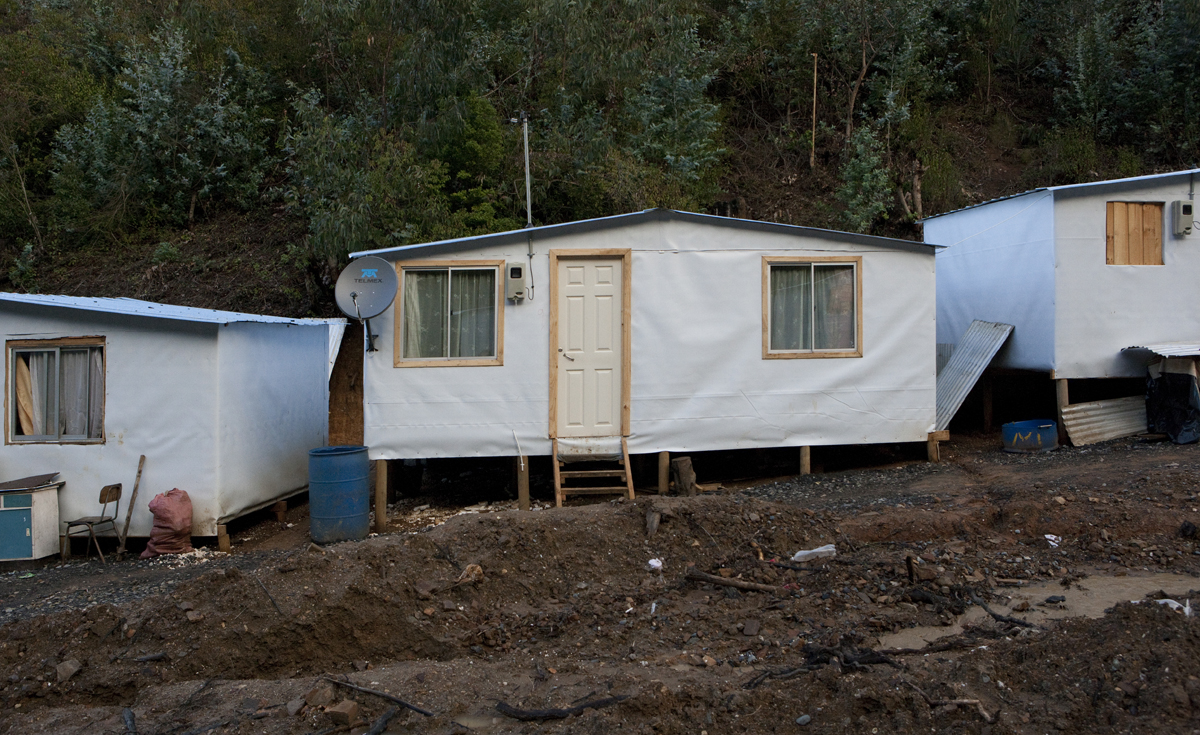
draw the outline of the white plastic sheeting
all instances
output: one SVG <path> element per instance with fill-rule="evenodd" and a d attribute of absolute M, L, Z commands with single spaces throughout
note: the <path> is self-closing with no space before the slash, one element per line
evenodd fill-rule
<path fill-rule="evenodd" d="M 954 342 L 973 319 L 1014 324 L 1014 335 L 997 356 L 997 366 L 1053 372 L 1055 378 L 1142 377 L 1147 363 L 1146 355 L 1123 351 L 1128 345 L 1200 340 L 1200 311 L 1195 308 L 1195 284 L 1200 281 L 1200 233 L 1178 239 L 1170 233 L 1169 202 L 1189 198 L 1190 171 L 1126 180 L 1044 189 L 925 220 L 925 241 L 947 247 L 938 253 L 938 342 Z M 1107 201 L 1164 202 L 1163 266 L 1106 265 L 1106 205 Z"/>
<path fill-rule="evenodd" d="M 331 379 L 335 366 L 347 325 L 346 320 L 329 320 L 327 347 L 328 356 L 327 381 Z"/>
<path fill-rule="evenodd" d="M 1188 174 L 1124 184 L 1056 192 L 1055 230 L 1058 246 L 1055 376 L 1063 378 L 1114 377 L 1144 377 L 1148 356 L 1122 351 L 1127 345 L 1200 340 L 1200 310 L 1196 309 L 1197 285 L 1200 281 L 1200 233 L 1178 239 L 1172 235 L 1169 220 L 1169 201 L 1188 198 Z M 1105 263 L 1106 201 L 1165 202 L 1162 242 L 1163 266 L 1118 266 Z"/>
<path fill-rule="evenodd" d="M 925 221 L 925 241 L 948 246 L 937 253 L 937 331 L 939 343 L 956 343 L 974 320 L 1014 325 L 1014 332 L 994 361 L 997 367 L 1053 370 L 1055 269 L 1053 231 L 1053 200 L 1050 192 L 1036 192 Z"/>
<path fill-rule="evenodd" d="M 95 444 L 0 444 L 0 480 L 56 471 L 66 483 L 59 495 L 62 520 L 98 513 L 98 492 L 103 485 L 120 482 L 126 486 L 120 514 L 124 515 L 141 454 L 148 456 L 129 530 L 132 536 L 147 536 L 153 521 L 146 504 L 156 494 L 178 487 L 187 491 L 193 500 L 194 535 L 214 535 L 216 523 L 306 486 L 308 449 L 326 444 L 328 415 L 329 320 L 187 319 L 161 316 L 154 310 L 142 315 L 22 299 L 0 298 L 0 320 L 6 340 L 102 336 L 105 342 L 104 442 Z M 5 391 L 12 390 L 5 359 Z"/>
<path fill-rule="evenodd" d="M 549 249 L 632 249 L 631 453 L 813 445 L 924 441 L 934 422 L 935 386 L 934 262 L 931 250 L 908 243 L 672 213 L 623 219 L 607 226 L 544 232 L 533 238 L 533 299 L 505 305 L 503 366 L 393 368 L 393 308 L 372 322 L 380 335 L 378 352 L 364 356 L 365 439 L 372 459 L 514 455 L 519 444 L 527 455 L 549 455 Z M 863 358 L 762 359 L 762 256 L 863 256 Z M 500 235 L 435 247 L 375 253 L 386 258 L 527 261 L 527 239 Z"/>

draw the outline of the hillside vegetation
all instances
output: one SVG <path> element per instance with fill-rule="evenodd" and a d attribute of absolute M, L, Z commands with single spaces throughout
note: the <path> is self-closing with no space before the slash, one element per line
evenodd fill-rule
<path fill-rule="evenodd" d="M 350 251 L 521 227 L 525 206 L 520 112 L 529 114 L 534 219 L 539 225 L 659 206 L 914 238 L 920 217 L 1032 187 L 1170 170 L 1200 164 L 1200 5 L 1189 0 L 559 0 L 0 0 L 0 289 L 124 296 L 295 315 L 328 313 L 330 283 Z"/>

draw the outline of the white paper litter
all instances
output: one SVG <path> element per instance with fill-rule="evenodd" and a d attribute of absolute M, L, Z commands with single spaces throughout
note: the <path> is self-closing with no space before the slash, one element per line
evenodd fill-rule
<path fill-rule="evenodd" d="M 1057 548 L 1062 542 L 1062 537 L 1050 534 L 1045 534 L 1044 536 L 1047 540 L 1052 548 Z"/>
<path fill-rule="evenodd" d="M 836 548 L 834 544 L 828 544 L 813 549 L 797 551 L 792 558 L 792 561 L 799 562 L 808 561 L 814 559 L 832 557 L 836 556 Z"/>
<path fill-rule="evenodd" d="M 1185 617 L 1192 617 L 1192 608 L 1190 604 L 1190 599 L 1186 600 L 1184 605 L 1173 599 L 1166 598 L 1153 601 L 1159 604 L 1168 606 L 1171 610 L 1183 612 Z M 1140 604 L 1144 600 L 1130 600 L 1131 604 Z"/>
<path fill-rule="evenodd" d="M 663 567 L 663 563 L 660 559 L 654 558 L 649 560 L 648 564 L 650 569 L 656 571 L 661 571 Z"/>

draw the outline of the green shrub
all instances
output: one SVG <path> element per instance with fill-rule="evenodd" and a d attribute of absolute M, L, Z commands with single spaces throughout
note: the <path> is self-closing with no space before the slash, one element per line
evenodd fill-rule
<path fill-rule="evenodd" d="M 887 170 L 883 165 L 881 145 L 873 130 L 868 125 L 862 125 L 853 133 L 846 160 L 841 169 L 842 186 L 837 190 L 837 197 L 845 207 L 843 221 L 849 230 L 857 232 L 869 232 L 874 223 L 884 215 L 893 196 L 893 187 Z"/>
<path fill-rule="evenodd" d="M 176 223 L 191 222 L 198 203 L 219 199 L 247 207 L 255 200 L 263 177 L 272 160 L 267 153 L 267 127 L 272 122 L 260 113 L 264 96 L 262 76 L 230 50 L 221 71 L 206 83 L 188 68 L 189 48 L 180 29 L 168 25 L 152 36 L 150 46 L 135 46 L 117 84 L 124 96 L 115 99 L 99 96 L 82 124 L 62 126 L 54 140 L 52 176 L 61 218 L 69 226 L 119 227 L 133 216 Z"/>

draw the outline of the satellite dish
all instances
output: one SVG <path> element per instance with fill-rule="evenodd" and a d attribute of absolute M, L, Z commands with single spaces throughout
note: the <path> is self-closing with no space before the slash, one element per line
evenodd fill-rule
<path fill-rule="evenodd" d="M 348 316 L 365 322 L 368 342 L 367 352 L 377 351 L 374 345 L 375 337 L 371 330 L 369 319 L 381 314 L 393 303 L 398 290 L 398 278 L 395 270 L 388 261 L 375 257 L 369 256 L 352 261 L 341 273 L 335 286 L 335 300 L 340 310 Z"/>
<path fill-rule="evenodd" d="M 393 302 L 398 290 L 398 279 L 395 270 L 389 262 L 377 257 L 367 256 L 353 261 L 341 272 L 335 287 L 335 300 L 340 310 L 350 317 L 362 320 L 372 318 L 384 312 Z"/>

